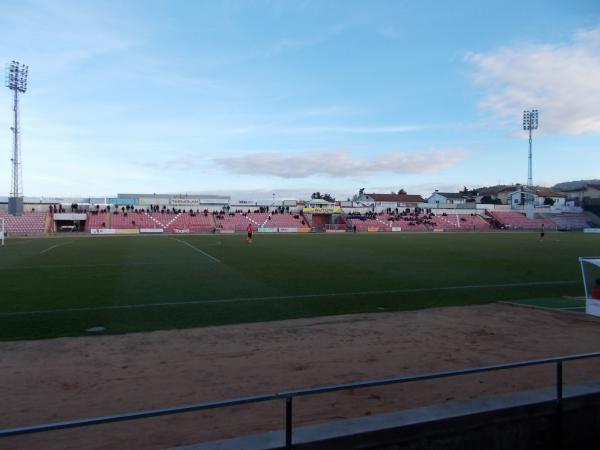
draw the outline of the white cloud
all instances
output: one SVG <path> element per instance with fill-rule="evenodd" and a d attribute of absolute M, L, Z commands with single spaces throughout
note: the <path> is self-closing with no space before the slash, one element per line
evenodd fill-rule
<path fill-rule="evenodd" d="M 439 150 L 412 152 L 390 152 L 372 155 L 366 158 L 353 157 L 351 153 L 345 150 L 335 150 L 294 154 L 278 152 L 262 152 L 249 154 L 241 156 L 233 156 L 214 158 L 213 161 L 227 171 L 238 174 L 253 175 L 269 175 L 287 178 L 302 178 L 320 174 L 336 177 L 367 175 L 384 172 L 403 174 L 420 174 L 433 173 L 461 163 L 469 156 L 469 152 L 459 149 L 455 150 Z"/>
<path fill-rule="evenodd" d="M 509 119 L 511 123 L 519 124 L 522 110 L 536 108 L 540 110 L 540 130 L 549 133 L 581 134 L 586 133 L 600 133 L 600 69 L 600 28 L 577 32 L 569 43 L 561 44 L 525 44 L 502 48 L 488 53 L 469 53 L 465 59 L 475 67 L 474 80 L 488 91 L 480 106 L 502 118 Z"/>

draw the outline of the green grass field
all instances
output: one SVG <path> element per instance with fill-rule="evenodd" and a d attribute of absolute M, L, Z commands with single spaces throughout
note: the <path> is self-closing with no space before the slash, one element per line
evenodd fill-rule
<path fill-rule="evenodd" d="M 96 326 L 106 327 L 104 334 L 284 319 L 336 314 L 401 310 L 447 305 L 475 304 L 503 300 L 518 300 L 583 294 L 577 256 L 600 253 L 600 241 L 597 236 L 578 233 L 548 233 L 543 243 L 535 233 L 389 234 L 305 235 L 258 235 L 250 246 L 241 235 L 215 235 L 112 237 L 66 237 L 59 239 L 10 239 L 0 251 L 0 340 L 89 334 L 85 329 Z"/>

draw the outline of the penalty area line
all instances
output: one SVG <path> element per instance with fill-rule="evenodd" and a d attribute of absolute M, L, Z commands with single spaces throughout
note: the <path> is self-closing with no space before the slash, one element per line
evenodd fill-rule
<path fill-rule="evenodd" d="M 533 282 L 489 284 L 454 286 L 427 288 L 411 288 L 390 290 L 357 291 L 351 292 L 323 293 L 307 294 L 232 298 L 200 300 L 138 304 L 118 305 L 91 307 L 67 308 L 48 310 L 40 310 L 0 313 L 0 317 L 75 312 L 129 309 L 140 309 L 144 308 L 178 306 L 243 302 L 258 301 L 281 300 L 287 300 L 352 296 L 382 295 L 442 291 L 451 290 L 495 288 L 533 286 L 555 285 L 566 284 L 578 284 L 580 281 L 551 281 L 547 282 Z"/>
<path fill-rule="evenodd" d="M 188 242 L 187 241 L 175 238 L 170 238 L 173 240 L 180 242 L 184 244 L 207 257 L 216 262 L 218 263 L 222 262 L 220 260 L 205 252 L 200 249 L 199 249 Z"/>

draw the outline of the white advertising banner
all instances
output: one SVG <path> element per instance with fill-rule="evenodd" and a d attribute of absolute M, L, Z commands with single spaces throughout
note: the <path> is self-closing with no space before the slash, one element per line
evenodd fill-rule
<path fill-rule="evenodd" d="M 54 220 L 65 221 L 83 221 L 87 219 L 87 215 L 84 213 L 57 213 L 53 215 Z"/>
<path fill-rule="evenodd" d="M 188 229 L 174 229 L 173 231 L 176 233 L 181 234 L 185 234 L 190 233 L 190 230 Z"/>
<path fill-rule="evenodd" d="M 293 233 L 297 233 L 298 232 L 298 228 L 294 227 L 295 228 L 287 227 L 279 227 L 279 232 Z"/>
<path fill-rule="evenodd" d="M 140 233 L 163 233 L 164 230 L 161 228 L 141 228 L 140 231 Z"/>
<path fill-rule="evenodd" d="M 276 233 L 278 232 L 278 228 L 274 228 L 260 227 L 259 229 L 258 227 L 258 232 L 263 233 Z"/>
<path fill-rule="evenodd" d="M 139 229 L 135 228 L 136 229 L 117 229 L 115 230 L 115 234 L 128 235 L 135 235 L 139 234 Z"/>
<path fill-rule="evenodd" d="M 105 235 L 112 234 L 116 234 L 116 230 L 114 229 L 90 229 L 91 234 L 101 234 Z"/>
<path fill-rule="evenodd" d="M 402 230 L 402 228 L 400 227 L 392 227 L 391 230 L 393 232 L 401 232 Z"/>
<path fill-rule="evenodd" d="M 600 233 L 600 228 L 585 228 L 583 231 L 586 233 Z"/>

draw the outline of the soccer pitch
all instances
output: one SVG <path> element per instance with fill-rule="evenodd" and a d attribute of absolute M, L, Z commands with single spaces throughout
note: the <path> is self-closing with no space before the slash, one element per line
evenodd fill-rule
<path fill-rule="evenodd" d="M 191 235 L 120 237 L 64 237 L 60 239 L 10 239 L 0 250 L 0 339 L 21 339 L 91 334 L 85 329 L 100 326 L 106 329 L 103 333 L 118 333 L 284 319 L 348 313 L 385 311 L 583 294 L 578 256 L 600 253 L 598 236 L 579 233 L 548 233 L 543 241 L 534 233 L 465 233 L 391 234 L 361 234 L 257 235 L 252 244 L 247 244 L 243 235 Z"/>

